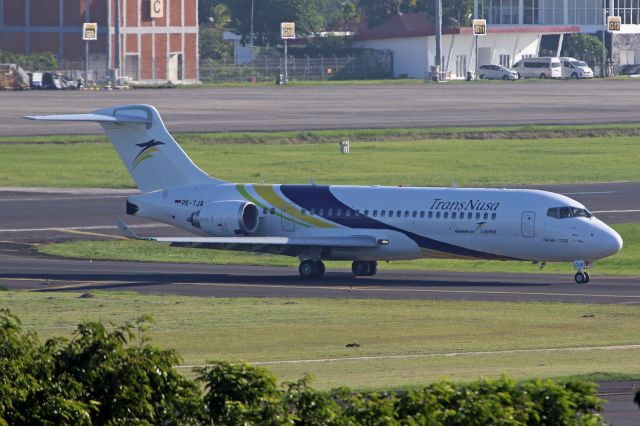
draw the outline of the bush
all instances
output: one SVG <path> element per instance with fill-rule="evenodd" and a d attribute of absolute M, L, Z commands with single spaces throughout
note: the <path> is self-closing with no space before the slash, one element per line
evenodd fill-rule
<path fill-rule="evenodd" d="M 264 368 L 241 362 L 214 361 L 205 367 L 196 369 L 198 383 L 181 376 L 174 368 L 181 360 L 175 351 L 159 349 L 150 345 L 145 333 L 151 318 L 143 317 L 132 323 L 108 327 L 98 322 L 86 322 L 79 325 L 72 339 L 54 338 L 40 344 L 35 333 L 23 331 L 21 321 L 7 310 L 0 309 L 0 426 L 38 424 L 64 424 L 91 425 L 95 424 L 178 425 L 201 424 L 228 425 L 281 425 L 285 424 L 318 426 L 377 425 L 427 425 L 439 426 L 466 425 L 601 425 L 602 401 L 596 397 L 594 384 L 582 381 L 559 383 L 549 380 L 531 380 L 519 383 L 507 377 L 464 384 L 442 381 L 419 388 L 381 392 L 355 392 L 347 388 L 337 388 L 325 394 L 310 387 L 310 376 L 279 386 L 273 374 Z M 200 384 L 204 385 L 205 393 L 200 392 Z"/>

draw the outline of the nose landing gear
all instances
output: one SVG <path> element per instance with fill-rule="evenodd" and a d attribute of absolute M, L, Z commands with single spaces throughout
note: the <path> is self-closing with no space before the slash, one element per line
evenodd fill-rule
<path fill-rule="evenodd" d="M 577 271 L 574 277 L 576 283 L 580 284 L 584 284 L 590 282 L 590 277 L 589 273 L 583 270 L 590 266 L 590 262 L 582 260 L 575 260 L 574 263 L 574 267 Z"/>

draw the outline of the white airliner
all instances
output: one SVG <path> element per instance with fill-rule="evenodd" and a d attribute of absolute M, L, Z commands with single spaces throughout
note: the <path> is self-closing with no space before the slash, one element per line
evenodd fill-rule
<path fill-rule="evenodd" d="M 538 190 L 457 188 L 242 184 L 226 182 L 209 176 L 194 164 L 167 131 L 156 108 L 148 105 L 125 105 L 99 110 L 89 114 L 33 116 L 24 117 L 35 120 L 84 121 L 98 122 L 103 127 L 142 194 L 128 197 L 126 208 L 127 214 L 163 222 L 194 233 L 198 237 L 142 238 L 180 246 L 271 253 L 298 257 L 301 261 L 298 271 L 302 277 L 321 277 L 326 270 L 322 260 L 351 260 L 355 276 L 370 276 L 376 274 L 377 262 L 423 258 L 441 258 L 519 260 L 538 262 L 572 262 L 577 270 L 575 281 L 582 284 L 590 280 L 586 270 L 594 261 L 617 253 L 624 245 L 619 234 L 591 214 L 582 204 L 563 195 Z M 131 238 L 140 239 L 120 221 L 121 230 Z"/>

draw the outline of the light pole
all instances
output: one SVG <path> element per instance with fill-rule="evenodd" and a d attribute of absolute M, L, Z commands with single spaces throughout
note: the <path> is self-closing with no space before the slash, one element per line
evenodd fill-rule
<path fill-rule="evenodd" d="M 442 21 L 442 0 L 436 0 L 436 11 L 435 18 L 436 16 L 435 41 L 435 48 L 436 54 L 435 63 L 436 77 L 436 81 L 440 81 L 441 69 L 442 66 L 441 61 L 441 43 Z"/>
<path fill-rule="evenodd" d="M 250 27 L 250 33 L 251 47 L 253 47 L 254 41 L 254 0 L 251 0 L 251 4 Z"/>

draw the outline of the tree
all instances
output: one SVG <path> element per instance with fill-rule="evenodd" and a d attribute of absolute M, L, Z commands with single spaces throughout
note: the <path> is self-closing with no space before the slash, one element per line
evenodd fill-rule
<path fill-rule="evenodd" d="M 228 58 L 233 55 L 231 42 L 224 40 L 224 32 L 231 21 L 231 13 L 229 9 L 226 5 L 221 3 L 217 4 L 209 3 L 208 7 L 200 18 L 199 35 L 199 49 L 201 58 L 206 58 L 217 59 Z"/>
<path fill-rule="evenodd" d="M 254 11 L 253 15 L 254 27 L 254 45 L 276 45 L 280 43 L 280 22 L 295 22 L 297 37 L 304 37 L 322 29 L 324 25 L 324 20 L 319 11 L 317 0 L 254 0 Z M 225 0 L 232 14 L 232 27 L 242 36 L 245 43 L 250 42 L 251 22 L 251 0 Z"/>
<path fill-rule="evenodd" d="M 587 62 L 592 69 L 595 66 L 602 66 L 603 57 L 606 57 L 606 48 L 598 38 L 592 35 L 586 34 L 569 34 L 564 39 L 562 50 L 562 55 L 575 58 Z"/>
<path fill-rule="evenodd" d="M 435 19 L 436 0 L 361 0 L 359 4 L 362 12 L 366 17 L 368 26 L 371 27 L 385 22 L 395 16 L 405 13 L 423 13 L 431 19 Z M 473 4 L 472 0 L 444 0 L 442 3 L 442 18 L 443 26 L 454 28 L 465 26 L 469 26 L 471 23 Z"/>

